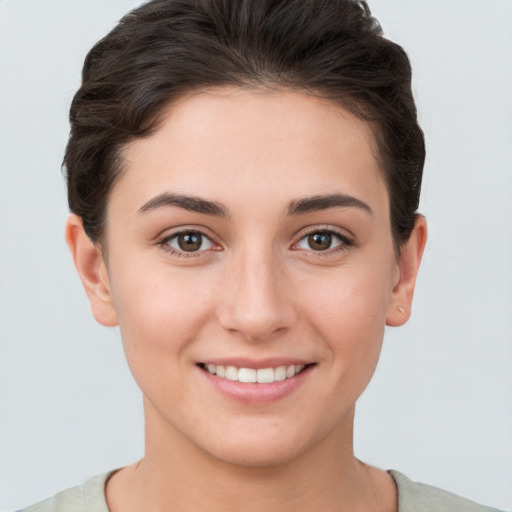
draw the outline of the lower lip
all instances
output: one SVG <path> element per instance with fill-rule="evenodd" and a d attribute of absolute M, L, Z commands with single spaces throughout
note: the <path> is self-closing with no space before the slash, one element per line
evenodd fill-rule
<path fill-rule="evenodd" d="M 268 404 L 279 400 L 293 393 L 305 380 L 312 371 L 315 365 L 310 365 L 293 377 L 284 380 L 266 384 L 250 383 L 242 383 L 238 381 L 232 381 L 228 379 L 215 376 L 204 370 L 198 367 L 198 369 L 212 386 L 218 391 L 228 397 L 239 401 L 251 404 Z"/>

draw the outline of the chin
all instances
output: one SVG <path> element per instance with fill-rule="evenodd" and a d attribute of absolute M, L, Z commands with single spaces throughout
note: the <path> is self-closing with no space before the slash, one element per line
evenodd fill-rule
<path fill-rule="evenodd" d="M 250 468 L 264 468 L 281 466 L 299 457 L 304 450 L 287 442 L 276 442 L 272 443 L 266 442 L 263 443 L 256 440 L 252 440 L 249 442 L 242 442 L 220 447 L 219 450 L 212 451 L 211 455 L 221 462 L 234 466 Z"/>
<path fill-rule="evenodd" d="M 251 468 L 281 466 L 299 458 L 310 451 L 314 451 L 328 435 L 326 431 L 316 432 L 307 429 L 303 432 L 298 429 L 288 428 L 274 420 L 267 419 L 267 421 L 260 421 L 258 426 L 254 424 L 257 420 L 253 418 L 253 423 L 249 428 L 243 429 L 240 424 L 236 435 L 231 428 L 217 436 L 214 443 L 210 443 L 208 448 L 203 444 L 204 449 L 217 460 L 235 466 Z"/>

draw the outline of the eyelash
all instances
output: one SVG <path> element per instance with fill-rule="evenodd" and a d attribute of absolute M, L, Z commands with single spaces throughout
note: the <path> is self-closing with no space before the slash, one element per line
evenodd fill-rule
<path fill-rule="evenodd" d="M 156 242 L 161 248 L 161 249 L 170 254 L 177 257 L 182 258 L 198 257 L 208 250 L 189 251 L 189 252 L 182 250 L 177 250 L 169 245 L 169 242 L 183 234 L 193 234 L 198 235 L 207 240 L 214 246 L 220 247 L 212 238 L 212 236 L 199 229 L 188 228 L 190 229 L 184 229 L 165 236 Z M 214 251 L 218 251 L 220 249 L 213 249 Z"/>
<path fill-rule="evenodd" d="M 301 234 L 300 238 L 291 247 L 299 251 L 308 251 L 316 257 L 321 257 L 333 254 L 341 251 L 345 251 L 357 244 L 354 240 L 346 235 L 330 227 L 315 227 L 315 228 Z M 170 241 L 184 234 L 193 234 L 198 235 L 207 240 L 214 246 L 220 247 L 212 238 L 212 236 L 207 234 L 200 229 L 184 229 L 165 236 L 156 242 L 163 250 L 177 257 L 182 258 L 199 257 L 205 253 L 213 249 L 206 249 L 188 252 L 183 250 L 177 250 L 169 245 Z M 316 234 L 323 234 L 331 236 L 339 240 L 339 244 L 324 250 L 305 249 L 295 248 L 299 243 L 308 237 Z M 223 249 L 216 248 L 212 251 L 218 251 Z"/>
<path fill-rule="evenodd" d="M 307 251 L 316 257 L 326 257 L 336 253 L 346 251 L 350 248 L 356 246 L 355 240 L 343 233 L 329 226 L 315 226 L 315 227 L 300 234 L 299 240 L 293 244 L 294 247 L 307 238 L 312 235 L 321 234 L 329 235 L 339 240 L 339 244 L 333 247 L 330 247 L 325 250 L 303 249 L 299 248 L 295 250 L 302 250 Z"/>

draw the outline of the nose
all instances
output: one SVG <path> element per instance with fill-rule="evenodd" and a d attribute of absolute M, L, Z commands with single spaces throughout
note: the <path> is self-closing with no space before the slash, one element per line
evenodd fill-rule
<path fill-rule="evenodd" d="M 218 317 L 221 325 L 225 330 L 243 335 L 247 340 L 254 342 L 269 340 L 274 334 L 282 333 L 291 327 L 296 320 L 296 315 L 285 273 L 280 263 L 273 254 L 262 255 L 261 251 L 247 251 L 239 257 L 233 256 L 233 260 L 226 271 L 223 289 L 223 299 L 218 312 Z"/>

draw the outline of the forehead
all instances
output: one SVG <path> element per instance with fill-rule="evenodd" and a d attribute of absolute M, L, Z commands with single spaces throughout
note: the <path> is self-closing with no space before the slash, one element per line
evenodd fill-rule
<path fill-rule="evenodd" d="M 131 142 L 123 151 L 124 174 L 114 189 L 121 188 L 140 198 L 140 202 L 167 189 L 172 192 L 211 196 L 218 200 L 230 203 L 241 197 L 241 203 L 266 195 L 285 200 L 306 195 L 339 192 L 365 196 L 367 200 L 386 191 L 383 174 L 379 166 L 371 127 L 366 123 L 333 102 L 300 92 L 277 90 L 242 89 L 226 87 L 207 90 L 185 96 L 170 105 L 163 115 L 156 131 L 149 137 Z"/>

